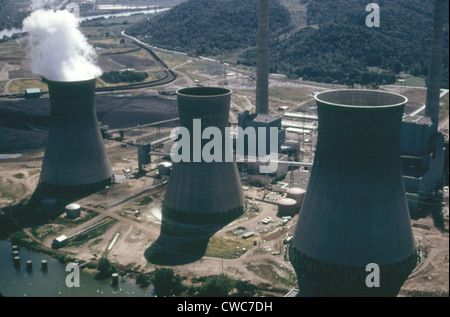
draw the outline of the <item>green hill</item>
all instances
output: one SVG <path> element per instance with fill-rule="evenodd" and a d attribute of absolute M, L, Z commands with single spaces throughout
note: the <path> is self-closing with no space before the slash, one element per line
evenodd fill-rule
<path fill-rule="evenodd" d="M 270 0 L 270 60 L 271 72 L 283 73 L 289 76 L 324 82 L 334 82 L 351 85 L 355 84 L 372 85 L 394 83 L 396 74 L 404 72 L 423 77 L 427 76 L 434 0 L 377 0 L 380 10 L 380 27 L 368 28 L 365 23 L 366 16 L 370 13 L 365 11 L 368 0 Z M 193 55 L 222 56 L 240 54 L 238 61 L 246 65 L 256 66 L 257 12 L 258 0 L 189 0 L 164 13 L 132 26 L 127 32 L 153 45 L 185 52 Z M 442 86 L 448 89 L 448 9 L 447 7 L 444 41 L 443 79 Z M 306 22 L 300 25 L 294 21 L 295 17 L 302 16 L 306 7 Z"/>
<path fill-rule="evenodd" d="M 160 47 L 186 52 L 193 55 L 201 55 L 216 56 L 235 50 L 255 46 L 257 38 L 257 18 L 258 0 L 190 0 L 179 5 L 170 10 L 150 18 L 127 29 L 128 34 L 139 37 L 147 42 Z M 270 5 L 271 15 L 270 32 L 274 36 L 288 32 L 291 27 L 289 12 L 277 1 L 271 1 Z"/>

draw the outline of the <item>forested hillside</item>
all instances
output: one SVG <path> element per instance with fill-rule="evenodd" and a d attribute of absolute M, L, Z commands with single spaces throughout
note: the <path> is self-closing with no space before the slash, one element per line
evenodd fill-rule
<path fill-rule="evenodd" d="M 301 30 L 286 40 L 273 43 L 271 53 L 271 63 L 273 71 L 292 74 L 309 79 L 328 82 L 336 81 L 350 84 L 359 83 L 365 85 L 369 83 L 378 84 L 393 82 L 393 75 L 403 71 L 416 76 L 426 76 L 428 72 L 428 63 L 431 39 L 431 31 L 434 0 L 377 0 L 380 10 L 380 27 L 368 28 L 365 23 L 366 16 L 370 13 L 364 11 L 368 1 L 358 0 L 308 0 L 308 9 L 307 13 L 308 25 L 318 25 L 319 29 L 309 28 Z M 448 32 L 448 9 L 447 7 L 444 43 L 444 58 L 443 87 L 448 88 L 448 45 L 449 41 Z M 246 62 L 251 63 L 254 56 L 246 56 Z"/>
<path fill-rule="evenodd" d="M 191 0 L 177 6 L 170 10 L 133 26 L 128 29 L 127 33 L 134 36 L 141 36 L 144 41 L 164 48 L 168 48 L 189 53 L 195 55 L 206 55 L 213 56 L 239 49 L 255 46 L 257 38 L 257 22 L 258 0 Z M 277 1 L 270 1 L 270 28 L 271 36 L 276 36 L 289 31 L 291 27 L 289 12 Z"/>
<path fill-rule="evenodd" d="M 0 0 L 0 31 L 5 29 L 20 28 L 22 27 L 22 21 L 28 14 L 25 10 L 27 4 L 22 1 L 6 0 Z"/>
<path fill-rule="evenodd" d="M 365 21 L 368 14 L 365 10 L 368 0 L 299 0 L 299 4 L 307 4 L 307 27 L 294 30 L 289 13 L 277 0 L 270 0 L 270 62 L 271 72 L 285 73 L 289 76 L 324 82 L 336 82 L 352 86 L 353 84 L 374 85 L 393 83 L 396 75 L 403 71 L 416 76 L 427 76 L 434 0 L 377 0 L 380 10 L 380 27 L 367 28 Z M 256 66 L 257 13 L 258 0 L 190 0 L 169 11 L 149 19 L 130 28 L 127 32 L 140 38 L 153 45 L 186 52 L 195 55 L 223 55 L 243 51 L 238 61 L 244 64 Z M 444 43 L 444 54 L 443 87 L 448 88 L 448 9 L 447 7 Z"/>

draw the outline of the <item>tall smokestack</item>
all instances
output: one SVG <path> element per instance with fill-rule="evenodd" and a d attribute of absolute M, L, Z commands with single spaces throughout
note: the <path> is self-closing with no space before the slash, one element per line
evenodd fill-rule
<path fill-rule="evenodd" d="M 48 138 L 44 156 L 40 178 L 40 184 L 44 188 L 63 193 L 78 192 L 91 192 L 102 188 L 110 183 L 113 173 L 105 149 L 94 108 L 95 86 L 96 78 L 89 80 L 68 82 L 48 81 L 51 109 Z"/>
<path fill-rule="evenodd" d="M 401 124 L 406 98 L 400 95 L 376 91 L 355 90 L 326 91 L 316 95 L 319 122 L 318 127 L 318 140 L 310 179 L 300 212 L 290 251 L 290 260 L 296 272 L 300 289 L 316 296 L 396 296 L 400 288 L 416 264 L 416 253 L 402 175 L 400 148 Z M 366 268 L 369 263 L 378 264 L 380 287 L 369 288 L 366 284 L 366 278 L 369 273 Z"/>
<path fill-rule="evenodd" d="M 435 0 L 433 25 L 432 34 L 431 51 L 429 65 L 429 70 L 427 82 L 427 86 L 426 105 L 425 116 L 430 117 L 433 124 L 437 127 L 439 119 L 440 92 L 441 84 L 441 76 L 443 53 L 442 54 L 443 46 L 443 30 L 445 10 L 445 0 Z"/>
<path fill-rule="evenodd" d="M 229 111 L 231 96 L 231 90 L 222 88 L 208 87 L 183 88 L 177 92 L 178 106 L 180 126 L 189 131 L 189 149 L 180 148 L 184 151 L 188 150 L 189 159 L 174 163 L 166 193 L 163 208 L 163 215 L 172 220 L 182 223 L 199 225 L 206 224 L 220 224 L 232 221 L 243 213 L 244 199 L 238 171 L 235 161 L 225 158 L 227 145 L 231 151 L 231 144 L 226 142 L 227 135 L 224 129 L 229 126 Z M 197 148 L 194 143 L 200 142 L 197 138 L 203 137 L 204 130 L 210 127 L 220 129 L 222 145 L 221 160 L 206 161 L 203 152 L 204 145 L 211 141 L 205 139 L 201 140 L 201 148 Z M 201 127 L 196 127 L 193 122 L 197 119 L 201 119 Z M 193 158 L 198 154 L 202 156 L 197 159 Z M 183 136 L 179 142 L 185 141 Z"/>
<path fill-rule="evenodd" d="M 258 29 L 257 52 L 257 60 L 256 105 L 255 113 L 268 114 L 268 91 L 269 87 L 268 83 L 269 67 L 269 0 L 259 0 L 258 21 Z"/>

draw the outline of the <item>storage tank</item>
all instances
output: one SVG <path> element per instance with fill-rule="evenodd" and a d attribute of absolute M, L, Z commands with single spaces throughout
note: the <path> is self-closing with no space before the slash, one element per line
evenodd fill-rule
<path fill-rule="evenodd" d="M 297 210 L 297 203 L 294 199 L 288 198 L 284 198 L 279 200 L 278 205 L 278 216 L 282 217 L 285 216 L 294 216 Z"/>
<path fill-rule="evenodd" d="M 226 157 L 226 145 L 231 152 L 231 142 L 225 132 L 225 128 L 229 126 L 229 114 L 231 94 L 231 90 L 223 88 L 209 87 L 195 87 L 178 90 L 177 95 L 180 126 L 189 132 L 189 143 L 188 154 L 189 158 L 174 162 L 165 196 L 162 212 L 165 217 L 182 223 L 195 224 L 217 224 L 229 222 L 243 214 L 244 198 L 240 179 L 235 161 Z M 221 134 L 217 137 L 221 139 L 222 145 L 221 157 L 208 162 L 202 154 L 205 144 L 210 143 L 209 139 L 198 140 L 207 127 L 219 128 Z M 201 126 L 200 130 L 194 129 L 194 119 L 200 119 Z M 197 147 L 193 142 L 200 142 Z"/>
<path fill-rule="evenodd" d="M 286 192 L 286 197 L 289 198 L 294 199 L 296 202 L 296 207 L 297 211 L 300 209 L 304 196 L 306 192 L 305 190 L 297 187 L 291 187 L 293 188 L 289 188 Z"/>
<path fill-rule="evenodd" d="M 168 176 L 169 175 L 172 168 L 172 163 L 168 162 L 163 162 L 159 164 L 158 165 L 158 169 L 159 175 L 166 176 Z"/>
<path fill-rule="evenodd" d="M 81 208 L 79 204 L 71 203 L 73 204 L 70 204 L 65 207 L 66 213 L 67 218 L 74 219 L 80 216 L 81 210 Z"/>
<path fill-rule="evenodd" d="M 40 185 L 47 190 L 59 193 L 87 193 L 103 188 L 111 182 L 113 174 L 105 149 L 94 107 L 95 87 L 96 78 L 88 80 L 67 82 L 47 80 L 49 91 L 51 110 L 51 116 L 49 126 L 48 139 L 44 156 L 40 178 Z"/>
<path fill-rule="evenodd" d="M 310 178 L 299 216 L 289 254 L 291 262 L 296 272 L 300 289 L 315 296 L 396 296 L 405 280 L 416 265 L 416 251 L 402 176 L 400 152 L 400 135 L 403 110 L 407 100 L 404 96 L 380 91 L 360 90 L 339 90 L 319 93 L 315 96 L 319 118 L 317 146 Z M 366 279 L 372 270 L 366 270 L 371 262 L 378 266 L 380 287 L 367 287 Z"/>

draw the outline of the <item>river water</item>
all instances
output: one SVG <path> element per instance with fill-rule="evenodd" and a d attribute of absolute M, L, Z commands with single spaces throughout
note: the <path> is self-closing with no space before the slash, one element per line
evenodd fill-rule
<path fill-rule="evenodd" d="M 159 8 L 157 9 L 152 9 L 135 11 L 121 12 L 106 14 L 102 14 L 83 17 L 79 17 L 79 22 L 89 21 L 90 20 L 98 18 L 105 18 L 105 19 L 118 17 L 122 17 L 129 16 L 137 14 L 152 14 L 168 10 L 171 8 Z M 20 29 L 16 28 L 11 28 L 13 29 L 8 29 L 0 30 L 0 39 L 1 39 L 5 36 L 10 37 L 15 34 L 18 34 L 24 32 Z"/>
<path fill-rule="evenodd" d="M 80 269 L 79 287 L 68 287 L 66 284 L 66 279 L 73 281 L 72 276 L 73 269 L 66 272 L 66 265 L 60 263 L 51 257 L 27 250 L 23 248 L 19 249 L 20 265 L 19 269 L 14 266 L 11 242 L 0 240 L 0 292 L 2 296 L 9 297 L 153 297 L 154 293 L 151 285 L 145 289 L 138 286 L 132 281 L 122 280 L 119 276 L 119 282 L 117 286 L 112 286 L 112 279 L 96 280 L 93 274 Z M 41 260 L 47 260 L 48 268 L 45 272 L 41 269 Z M 26 260 L 32 260 L 32 272 L 28 272 L 26 266 Z"/>

